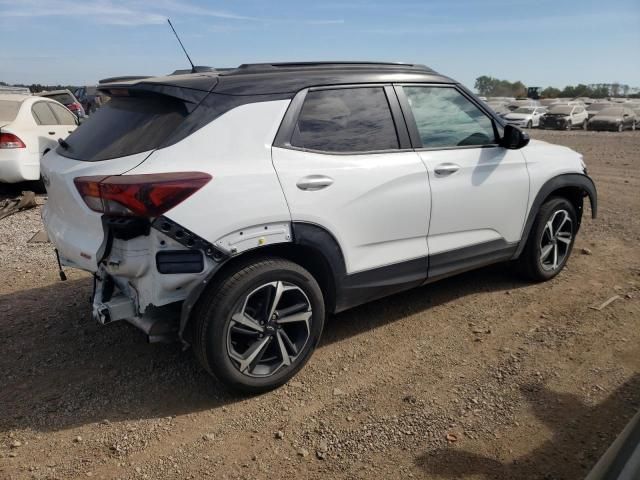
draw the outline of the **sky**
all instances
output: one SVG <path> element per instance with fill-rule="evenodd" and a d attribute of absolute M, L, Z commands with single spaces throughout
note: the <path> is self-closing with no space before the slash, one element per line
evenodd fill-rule
<path fill-rule="evenodd" d="M 254 62 L 328 60 L 371 60 L 422 63 L 471 87 L 478 76 L 487 75 L 512 81 L 521 80 L 528 86 L 563 86 L 581 83 L 606 83 L 619 82 L 640 87 L 640 0 L 453 0 L 393 1 L 371 0 L 322 1 L 212 0 L 0 0 L 0 82 L 89 85 L 103 78 L 120 75 L 161 75 L 189 65 L 165 20 L 170 17 L 196 65 L 225 67 Z"/>

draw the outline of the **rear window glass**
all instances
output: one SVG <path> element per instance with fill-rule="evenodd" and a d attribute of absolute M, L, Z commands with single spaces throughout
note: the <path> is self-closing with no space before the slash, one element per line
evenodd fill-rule
<path fill-rule="evenodd" d="M 329 152 L 356 152 L 398 149 L 399 145 L 393 119 L 384 90 L 380 87 L 367 87 L 330 90 L 311 91 L 307 94 L 291 141 L 291 145 L 306 149 Z"/>
<path fill-rule="evenodd" d="M 14 101 L 0 100 L 0 121 L 5 122 L 12 122 L 16 117 L 21 106 L 21 102 Z"/>
<path fill-rule="evenodd" d="M 55 116 L 53 112 L 49 107 L 48 102 L 41 101 L 36 103 L 32 107 L 32 113 L 38 125 L 55 125 L 59 124 L 58 120 Z"/>
<path fill-rule="evenodd" d="M 63 104 L 63 105 L 67 105 L 73 103 L 74 101 L 70 95 L 64 93 L 62 94 L 42 95 L 48 98 L 49 98 L 59 102 Z"/>
<path fill-rule="evenodd" d="M 61 155 L 75 159 L 89 161 L 98 161 L 131 155 L 155 149 L 165 142 L 187 115 L 187 111 L 183 103 L 170 97 L 156 96 L 147 97 L 116 97 L 95 112 L 65 140 L 69 148 L 59 147 L 57 151 Z"/>

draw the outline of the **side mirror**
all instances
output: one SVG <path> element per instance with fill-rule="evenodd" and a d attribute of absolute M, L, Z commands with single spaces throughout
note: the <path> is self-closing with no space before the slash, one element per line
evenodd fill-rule
<path fill-rule="evenodd" d="M 524 147 L 528 144 L 530 139 L 528 134 L 524 132 L 518 128 L 508 123 L 504 128 L 504 133 L 499 144 L 503 147 L 507 149 L 519 149 Z"/>

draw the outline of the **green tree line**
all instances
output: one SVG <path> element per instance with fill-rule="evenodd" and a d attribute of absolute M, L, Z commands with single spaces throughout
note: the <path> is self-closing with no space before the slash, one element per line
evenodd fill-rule
<path fill-rule="evenodd" d="M 583 97 L 598 98 L 628 96 L 631 89 L 628 85 L 615 82 L 613 83 L 587 84 L 579 84 L 575 86 L 566 86 L 562 89 L 556 88 L 551 86 L 547 87 L 540 92 L 541 98 L 576 97 Z M 512 82 L 484 75 L 477 78 L 475 82 L 475 88 L 479 95 L 489 96 L 525 97 L 527 93 L 527 87 L 520 81 Z M 634 93 L 633 98 L 639 95 Z"/>

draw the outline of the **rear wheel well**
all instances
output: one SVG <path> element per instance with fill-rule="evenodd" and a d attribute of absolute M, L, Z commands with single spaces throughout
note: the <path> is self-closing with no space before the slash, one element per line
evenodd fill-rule
<path fill-rule="evenodd" d="M 253 263 L 267 257 L 277 257 L 289 260 L 305 268 L 317 281 L 323 293 L 326 312 L 333 312 L 335 308 L 336 287 L 333 271 L 322 253 L 312 247 L 289 243 L 282 243 L 253 249 L 236 256 L 226 261 L 214 275 L 208 288 L 215 288 L 215 284 L 221 279 L 225 277 L 226 273 L 240 263 Z"/>

